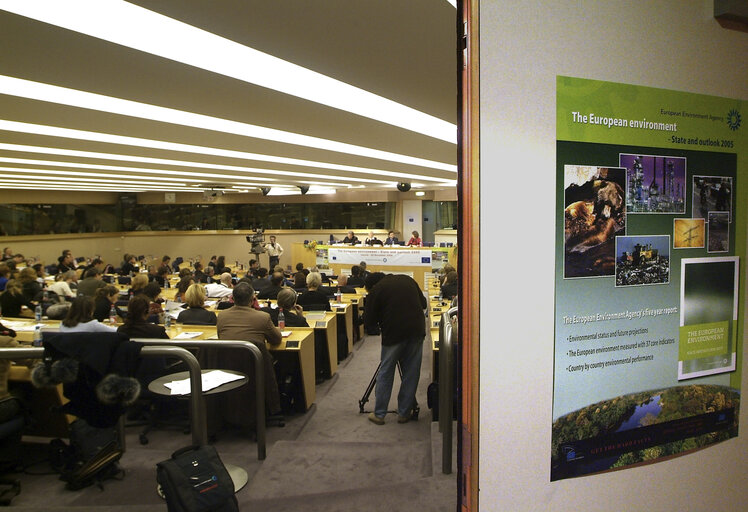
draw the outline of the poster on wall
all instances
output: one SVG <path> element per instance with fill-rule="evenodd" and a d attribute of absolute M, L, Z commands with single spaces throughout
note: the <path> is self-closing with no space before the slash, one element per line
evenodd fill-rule
<path fill-rule="evenodd" d="M 686 453 L 738 436 L 743 325 L 738 312 L 744 303 L 740 286 L 745 254 L 745 214 L 741 180 L 746 172 L 746 137 L 744 101 L 660 89 L 560 76 L 557 80 L 557 152 L 554 383 L 550 479 L 557 480 L 618 469 Z"/>

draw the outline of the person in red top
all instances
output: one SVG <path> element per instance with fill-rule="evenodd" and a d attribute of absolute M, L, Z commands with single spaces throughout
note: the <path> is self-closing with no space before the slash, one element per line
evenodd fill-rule
<path fill-rule="evenodd" d="M 414 246 L 418 247 L 422 246 L 422 241 L 419 235 L 418 231 L 412 231 L 412 236 L 409 241 L 408 240 L 407 246 Z"/>

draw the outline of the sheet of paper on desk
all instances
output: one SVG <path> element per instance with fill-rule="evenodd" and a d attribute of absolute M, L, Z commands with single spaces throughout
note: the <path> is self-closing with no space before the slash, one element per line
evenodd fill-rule
<path fill-rule="evenodd" d="M 172 339 L 194 339 L 199 337 L 204 333 L 200 331 L 197 332 L 182 332 L 177 335 Z"/>
<path fill-rule="evenodd" d="M 202 391 L 208 391 L 226 383 L 242 379 L 243 376 L 230 373 L 219 370 L 214 370 L 202 374 Z M 190 378 L 178 380 L 163 384 L 170 390 L 172 395 L 181 395 L 190 394 L 191 390 L 190 385 Z"/>
<path fill-rule="evenodd" d="M 218 301 L 214 300 L 206 300 L 204 303 L 205 308 L 209 308 L 213 307 L 217 305 Z"/>
<path fill-rule="evenodd" d="M 283 337 L 287 337 L 291 335 L 292 333 L 292 331 L 281 331 L 281 333 Z"/>
<path fill-rule="evenodd" d="M 3 325 L 18 332 L 33 332 L 35 329 L 36 323 L 29 321 L 30 322 L 20 321 L 15 321 L 3 320 Z M 44 324 L 42 323 L 37 324 L 43 327 L 44 329 Z"/>
<path fill-rule="evenodd" d="M 167 300 L 165 303 L 164 307 L 165 311 L 170 312 L 180 312 L 184 310 L 185 309 L 181 306 L 184 303 L 175 301 Z"/>

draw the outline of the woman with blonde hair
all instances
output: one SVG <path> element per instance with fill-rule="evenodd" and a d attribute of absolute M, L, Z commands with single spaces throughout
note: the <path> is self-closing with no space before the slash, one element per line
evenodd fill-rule
<path fill-rule="evenodd" d="M 30 301 L 39 300 L 42 290 L 42 288 L 37 279 L 36 271 L 31 267 L 26 267 L 21 270 L 18 278 L 23 290 L 23 294 L 29 302 Z"/>
<path fill-rule="evenodd" d="M 193 283 L 187 289 L 183 297 L 187 303 L 189 308 L 181 312 L 177 318 L 177 322 L 188 325 L 216 325 L 217 321 L 217 317 L 215 313 L 204 308 L 204 304 L 206 296 L 205 291 L 202 285 Z"/>
<path fill-rule="evenodd" d="M 132 296 L 142 293 L 145 287 L 148 283 L 148 275 L 140 273 L 133 277 L 131 283 L 131 287 L 129 291 L 129 295 Z"/>

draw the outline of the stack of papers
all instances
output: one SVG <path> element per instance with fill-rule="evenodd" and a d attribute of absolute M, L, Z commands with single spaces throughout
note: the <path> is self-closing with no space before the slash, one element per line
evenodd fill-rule
<path fill-rule="evenodd" d="M 221 385 L 238 380 L 243 379 L 244 376 L 230 373 L 220 370 L 211 370 L 202 374 L 202 388 L 203 392 L 219 387 Z M 188 377 L 187 379 L 177 380 L 164 384 L 171 391 L 171 395 L 187 395 L 191 393 L 190 380 Z"/>

